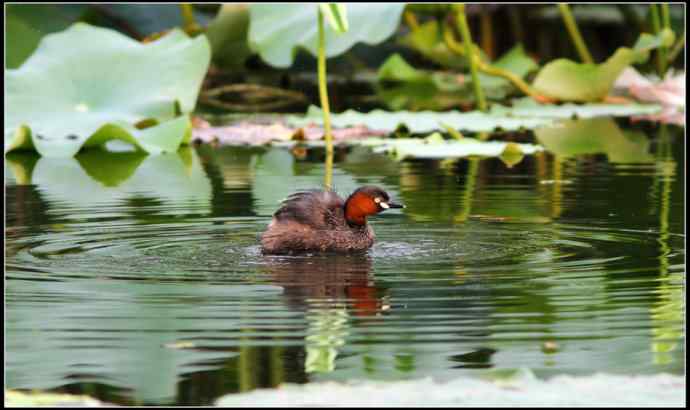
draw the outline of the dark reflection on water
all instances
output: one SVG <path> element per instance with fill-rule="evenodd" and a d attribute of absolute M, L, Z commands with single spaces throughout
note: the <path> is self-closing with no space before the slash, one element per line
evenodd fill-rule
<path fill-rule="evenodd" d="M 670 128 L 652 133 L 623 129 L 610 119 L 578 122 L 556 132 L 537 131 L 535 140 L 550 149 L 509 166 L 499 159 L 421 160 L 398 162 L 360 147 L 338 151 L 334 176 L 335 188 L 344 194 L 362 184 L 379 184 L 408 207 L 371 219 L 379 241 L 366 255 L 271 257 L 260 255 L 257 239 L 280 200 L 296 190 L 317 187 L 323 182 L 321 151 L 295 152 L 280 148 L 211 148 L 205 146 L 156 157 L 89 152 L 74 159 L 50 159 L 23 154 L 6 156 L 6 372 L 8 388 L 53 390 L 92 395 L 106 401 L 125 404 L 206 404 L 223 394 L 287 383 L 358 379 L 408 379 L 432 376 L 438 379 L 480 374 L 488 369 L 530 367 L 538 376 L 608 372 L 629 374 L 663 372 L 684 374 L 684 151 L 682 130 Z"/>

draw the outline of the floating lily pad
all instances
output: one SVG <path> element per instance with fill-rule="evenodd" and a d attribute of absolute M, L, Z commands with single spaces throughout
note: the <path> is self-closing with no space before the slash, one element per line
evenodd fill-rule
<path fill-rule="evenodd" d="M 368 113 L 361 113 L 353 110 L 349 110 L 339 114 L 331 114 L 331 120 L 334 127 L 345 127 L 357 125 L 364 125 L 372 129 L 393 131 L 404 124 L 412 133 L 426 133 L 438 130 L 442 130 L 448 126 L 459 130 L 471 132 L 488 132 L 499 130 L 509 131 L 523 129 L 530 129 L 553 124 L 556 119 L 578 117 L 584 118 L 602 116 L 625 116 L 659 112 L 660 106 L 656 105 L 634 104 L 625 105 L 599 104 L 576 105 L 572 104 L 555 106 L 541 105 L 525 100 L 517 100 L 514 107 L 494 105 L 488 113 L 478 111 L 464 112 L 455 111 L 441 112 L 422 111 L 418 112 L 402 111 L 391 112 L 382 110 L 374 110 Z M 288 116 L 287 121 L 290 125 L 301 126 L 311 123 L 322 124 L 322 111 L 317 107 L 311 106 L 305 116 Z"/>
<path fill-rule="evenodd" d="M 34 148 L 43 156 L 74 156 L 82 146 L 101 145 L 111 139 L 122 139 L 149 153 L 174 151 L 191 136 L 191 124 L 187 115 L 194 108 L 201 83 L 210 62 L 210 47 L 204 35 L 191 39 L 177 29 L 155 42 L 144 45 L 114 31 L 78 23 L 64 31 L 44 37 L 36 51 L 19 69 L 6 71 L 6 98 L 5 151 L 22 148 Z M 154 125 L 140 130 L 135 125 L 145 123 Z"/>
<path fill-rule="evenodd" d="M 250 12 L 249 44 L 252 49 L 258 53 L 265 62 L 277 67 L 289 67 L 292 63 L 297 47 L 301 47 L 309 51 L 312 55 L 317 56 L 318 36 L 317 17 L 318 3 L 308 4 L 251 4 Z M 354 22 L 346 33 L 338 33 L 327 24 L 325 28 L 326 47 L 325 51 L 326 57 L 332 57 L 343 53 L 359 42 L 370 44 L 378 44 L 393 34 L 398 27 L 401 15 L 405 5 L 401 3 L 383 3 L 377 4 L 349 3 L 344 5 L 347 10 L 347 20 Z"/>
<path fill-rule="evenodd" d="M 459 140 L 444 140 L 439 133 L 435 133 L 424 139 L 416 138 L 408 138 L 390 139 L 372 138 L 361 141 L 362 145 L 373 147 L 374 152 L 384 152 L 393 154 L 397 159 L 414 158 L 436 159 L 465 157 L 469 156 L 498 157 L 507 154 L 513 156 L 523 154 L 532 154 L 543 150 L 541 146 L 530 144 L 519 144 L 511 142 L 489 141 L 482 141 L 472 138 L 466 138 Z"/>
<path fill-rule="evenodd" d="M 373 129 L 393 131 L 404 124 L 412 133 L 425 133 L 444 129 L 444 124 L 463 131 L 476 132 L 489 132 L 497 129 L 510 130 L 517 130 L 523 128 L 529 129 L 544 125 L 551 124 L 553 120 L 546 118 L 513 118 L 503 115 L 496 115 L 475 111 L 463 113 L 458 111 L 440 112 L 423 111 L 419 112 L 402 111 L 392 112 L 381 110 L 374 110 L 368 113 L 361 113 L 353 110 L 349 110 L 339 114 L 331 114 L 331 122 L 334 127 L 344 127 L 358 125 L 364 125 Z M 322 123 L 322 117 L 321 110 L 317 107 L 311 105 L 306 115 L 301 117 L 291 116 L 287 118 L 289 124 L 295 126 L 305 125 L 311 123 Z"/>
<path fill-rule="evenodd" d="M 90 397 L 83 395 L 60 394 L 43 392 L 34 392 L 28 393 L 12 390 L 5 390 L 5 406 L 10 407 L 101 407 L 109 407 L 113 405 L 102 402 Z"/>
<path fill-rule="evenodd" d="M 657 104 L 610 104 L 600 103 L 578 104 L 570 103 L 558 105 L 553 105 L 541 104 L 528 97 L 513 100 L 511 107 L 496 105 L 491 109 L 494 114 L 502 114 L 515 117 L 550 118 L 554 119 L 589 118 L 606 116 L 625 117 L 636 115 L 643 115 L 654 114 L 660 112 L 661 106 Z"/>

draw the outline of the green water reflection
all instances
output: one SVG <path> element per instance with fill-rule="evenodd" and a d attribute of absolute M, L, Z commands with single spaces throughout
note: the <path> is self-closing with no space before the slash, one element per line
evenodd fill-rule
<path fill-rule="evenodd" d="M 684 130 L 669 127 L 654 131 L 630 130 L 609 119 L 565 123 L 565 127 L 535 132 L 535 140 L 549 149 L 509 166 L 499 159 L 415 160 L 399 162 L 361 147 L 335 150 L 333 187 L 343 194 L 362 184 L 378 184 L 408 206 L 403 212 L 392 212 L 372 219 L 378 242 L 366 256 L 263 257 L 256 241 L 280 200 L 296 190 L 323 186 L 323 152 L 317 149 L 191 147 L 174 155 L 142 156 L 132 153 L 87 152 L 72 159 L 40 158 L 23 153 L 6 156 L 6 372 L 8 388 L 55 390 L 88 394 L 109 402 L 128 404 L 205 404 L 226 393 L 320 380 L 446 378 L 529 366 L 539 377 L 560 374 L 684 372 Z M 543 349 L 546 342 L 557 344 L 558 349 Z"/>

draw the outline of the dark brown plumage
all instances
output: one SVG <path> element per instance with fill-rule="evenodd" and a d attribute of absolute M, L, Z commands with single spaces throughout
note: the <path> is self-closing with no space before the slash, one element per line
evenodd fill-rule
<path fill-rule="evenodd" d="M 349 252 L 366 250 L 373 245 L 375 236 L 373 231 L 366 221 L 367 216 L 376 214 L 386 209 L 404 207 L 390 201 L 388 194 L 380 188 L 373 186 L 363 186 L 351 194 L 346 201 L 332 191 L 314 190 L 296 193 L 287 198 L 275 213 L 271 222 L 261 238 L 262 252 L 266 254 L 280 254 L 316 251 Z"/>

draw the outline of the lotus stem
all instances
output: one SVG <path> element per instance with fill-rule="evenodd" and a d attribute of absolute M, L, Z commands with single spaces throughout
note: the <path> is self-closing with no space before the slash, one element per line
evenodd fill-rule
<path fill-rule="evenodd" d="M 661 15 L 663 28 L 671 28 L 669 3 L 662 3 L 661 6 Z"/>
<path fill-rule="evenodd" d="M 319 90 L 321 106 L 323 113 L 325 139 L 326 143 L 326 163 L 325 182 L 326 188 L 331 189 L 333 152 L 333 146 L 331 129 L 330 112 L 327 87 L 326 68 L 325 43 L 324 17 L 319 7 L 318 16 L 318 30 L 319 34 L 318 53 L 318 72 Z M 330 170 L 329 167 L 329 158 L 330 160 Z"/>
<path fill-rule="evenodd" d="M 465 48 L 473 83 L 475 95 L 478 103 L 478 107 L 480 111 L 487 111 L 487 105 L 478 74 L 477 63 L 480 59 L 474 52 L 472 40 L 465 14 L 465 7 L 464 3 L 461 3 L 456 6 L 456 17 L 458 28 L 463 38 L 463 43 Z"/>
<path fill-rule="evenodd" d="M 529 85 L 521 78 L 510 71 L 493 66 L 477 58 L 477 66 L 478 70 L 488 75 L 501 77 L 506 79 L 511 82 L 514 86 L 527 95 L 541 103 L 553 102 L 551 99 L 540 94 Z M 464 47 L 456 42 L 450 27 L 446 26 L 444 28 L 444 40 L 448 48 L 457 54 L 464 56 L 466 55 Z"/>
<path fill-rule="evenodd" d="M 678 56 L 683 49 L 684 51 L 685 41 L 685 31 L 684 29 L 681 35 L 676 42 L 668 55 L 667 62 L 668 65 L 672 64 Z"/>
<path fill-rule="evenodd" d="M 199 27 L 195 20 L 193 12 L 193 7 L 191 3 L 181 3 L 180 5 L 183 21 L 184 31 L 191 35 L 199 31 Z"/>
<path fill-rule="evenodd" d="M 495 53 L 493 33 L 491 15 L 486 9 L 482 8 L 480 16 L 481 40 L 482 48 L 488 57 L 493 60 L 495 56 Z"/>
<path fill-rule="evenodd" d="M 413 12 L 409 11 L 411 10 L 406 10 L 403 15 L 407 24 L 413 32 L 416 32 L 419 28 L 419 24 L 417 19 Z"/>
<path fill-rule="evenodd" d="M 573 16 L 567 3 L 559 3 L 558 6 L 566 27 L 581 60 L 585 63 L 594 64 L 594 61 L 583 39 Z"/>
<path fill-rule="evenodd" d="M 666 58 L 667 50 L 665 46 L 660 46 L 656 53 L 656 60 L 657 72 L 660 77 L 663 77 L 666 67 Z M 656 4 L 650 4 L 650 13 L 652 26 L 654 34 L 657 35 L 661 32 L 661 21 L 658 8 Z"/>

